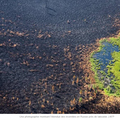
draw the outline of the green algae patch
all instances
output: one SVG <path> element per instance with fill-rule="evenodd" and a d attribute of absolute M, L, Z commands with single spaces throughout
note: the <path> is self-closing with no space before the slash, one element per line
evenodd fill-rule
<path fill-rule="evenodd" d="M 92 67 L 91 68 L 95 75 L 94 77 L 96 82 L 96 86 L 100 87 L 98 88 L 104 90 L 105 94 L 109 95 L 110 96 L 120 96 L 120 50 L 120 37 L 115 38 L 113 37 L 108 39 L 106 39 L 100 40 L 100 46 L 98 50 L 93 52 L 90 57 L 90 62 Z"/>

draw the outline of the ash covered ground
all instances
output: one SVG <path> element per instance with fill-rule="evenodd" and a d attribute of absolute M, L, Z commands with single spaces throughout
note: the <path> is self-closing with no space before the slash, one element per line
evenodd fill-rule
<path fill-rule="evenodd" d="M 112 0 L 101 1 L 95 0 L 31 0 L 18 0 L 14 1 L 0 0 L 0 113 L 62 113 L 62 111 L 68 110 L 72 107 L 76 106 L 79 102 L 79 98 L 86 99 L 93 95 L 94 89 L 86 89 L 85 87 L 90 81 L 85 80 L 85 77 L 89 77 L 89 75 L 85 74 L 84 69 L 86 64 L 84 61 L 86 52 L 92 50 L 88 48 L 93 44 L 94 44 L 96 39 L 107 37 L 116 32 L 120 28 L 113 26 L 116 19 L 119 19 L 120 7 L 119 0 L 114 1 Z"/>

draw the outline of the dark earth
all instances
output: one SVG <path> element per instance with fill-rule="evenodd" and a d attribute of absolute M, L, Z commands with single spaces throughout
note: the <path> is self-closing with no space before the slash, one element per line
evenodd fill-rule
<path fill-rule="evenodd" d="M 104 37 L 108 37 L 112 34 L 115 34 L 119 29 L 119 27 L 114 26 L 115 20 L 120 18 L 120 0 L 8 0 L 0 0 L 0 113 L 61 113 L 67 111 L 69 111 L 64 113 L 76 113 L 76 111 L 70 111 L 71 107 L 76 107 L 77 112 L 79 112 L 79 109 L 83 109 L 84 113 L 89 113 L 90 110 L 85 108 L 85 104 L 78 105 L 79 98 L 88 99 L 89 95 L 95 90 L 89 89 L 87 92 L 92 92 L 86 95 L 86 89 L 87 90 L 84 86 L 90 82 L 85 80 L 84 70 L 81 66 L 80 62 L 84 60 L 82 56 L 87 49 L 88 46 L 95 43 L 96 39 L 99 39 Z"/>

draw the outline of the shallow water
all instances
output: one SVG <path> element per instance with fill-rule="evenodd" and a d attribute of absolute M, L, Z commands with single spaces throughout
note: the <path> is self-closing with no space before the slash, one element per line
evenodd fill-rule
<path fill-rule="evenodd" d="M 116 45 L 113 46 L 112 44 L 107 42 L 103 42 L 102 45 L 104 45 L 104 46 L 101 51 L 94 54 L 93 57 L 94 58 L 99 59 L 100 66 L 100 70 L 102 70 L 106 72 L 107 72 L 107 68 L 106 67 L 109 63 L 112 59 L 113 60 L 111 53 L 115 52 L 114 51 L 118 52 L 119 51 L 119 47 Z"/>

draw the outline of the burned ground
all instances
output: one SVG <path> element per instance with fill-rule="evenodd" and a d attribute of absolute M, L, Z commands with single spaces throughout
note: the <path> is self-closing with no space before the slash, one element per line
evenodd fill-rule
<path fill-rule="evenodd" d="M 119 0 L 113 1 L 97 1 L 95 0 L 91 2 L 90 0 L 81 1 L 77 0 L 61 1 L 63 0 L 57 2 L 48 0 L 50 8 L 46 8 L 44 0 L 25 1 L 21 0 L 21 2 L 17 0 L 16 2 L 13 0 L 9 2 L 6 0 L 0 0 L 0 45 L 0 113 L 76 113 L 76 111 L 79 113 L 90 113 L 90 108 L 92 108 L 92 102 L 101 95 L 96 92 L 97 88 L 93 89 L 94 80 L 92 71 L 90 71 L 90 66 L 88 62 L 90 54 L 92 50 L 97 49 L 98 45 L 95 40 L 98 38 L 106 37 L 114 33 L 118 30 L 118 27 L 112 25 L 117 17 L 119 19 Z M 90 106 L 85 110 L 86 105 Z M 98 112 L 102 113 L 102 108 Z M 84 110 L 81 112 L 77 109 Z"/>

